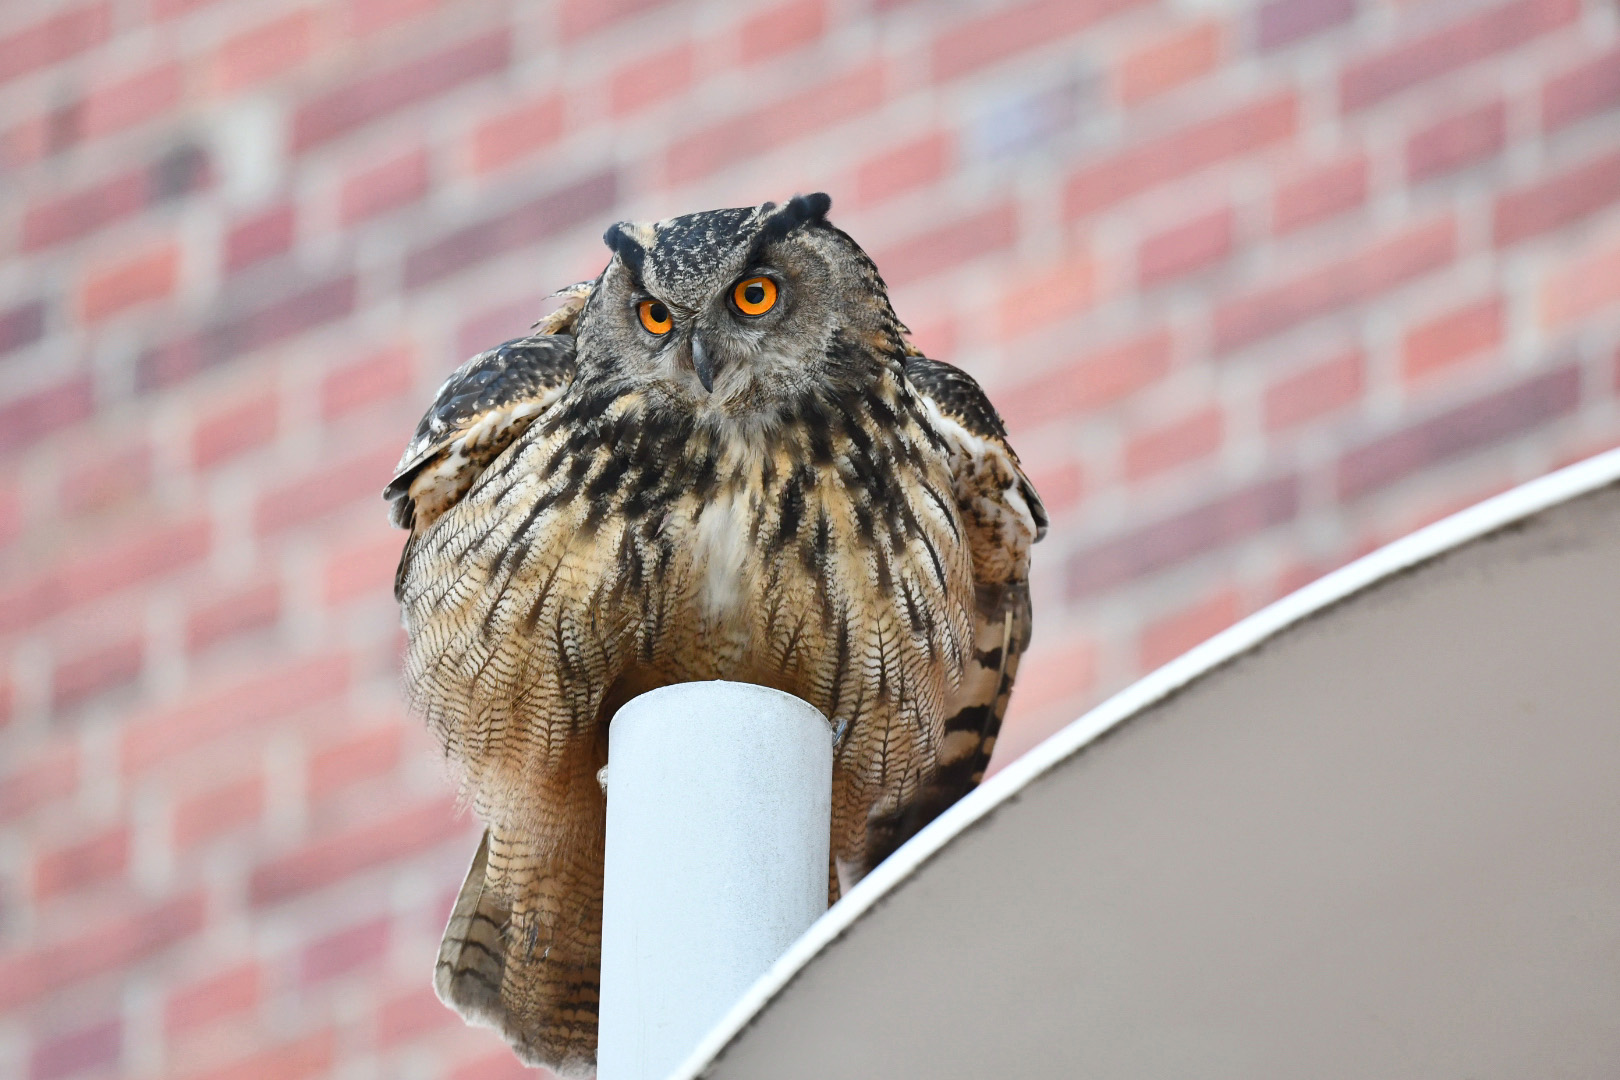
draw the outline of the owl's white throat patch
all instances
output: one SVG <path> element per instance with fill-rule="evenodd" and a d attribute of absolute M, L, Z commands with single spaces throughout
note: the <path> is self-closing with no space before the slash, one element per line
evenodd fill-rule
<path fill-rule="evenodd" d="M 704 614 L 710 617 L 726 616 L 737 610 L 741 602 L 741 573 L 749 539 L 749 527 L 745 494 L 732 489 L 724 491 L 704 509 L 696 525 L 693 559 L 694 572 L 701 577 L 700 602 Z"/>

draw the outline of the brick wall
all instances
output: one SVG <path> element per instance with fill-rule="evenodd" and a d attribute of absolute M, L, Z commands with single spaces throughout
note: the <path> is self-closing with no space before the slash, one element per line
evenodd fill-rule
<path fill-rule="evenodd" d="M 1005 760 L 1106 694 L 1279 595 L 1438 516 L 1620 440 L 1620 20 L 1614 0 L 1266 0 L 1247 6 L 1168 0 L 784 0 L 767 6 L 646 0 L 12 0 L 0 9 L 0 836 L 0 1074 L 22 1077 L 503 1077 L 517 1072 L 497 1039 L 462 1027 L 428 989 L 431 954 L 474 837 L 395 690 L 398 620 L 387 586 L 402 537 L 387 527 L 378 492 L 433 386 L 465 354 L 525 329 L 551 290 L 599 269 L 604 223 L 826 189 L 836 218 L 873 252 L 925 348 L 969 368 L 991 389 L 1054 516 L 1037 557 L 1037 639 L 998 760 Z"/>

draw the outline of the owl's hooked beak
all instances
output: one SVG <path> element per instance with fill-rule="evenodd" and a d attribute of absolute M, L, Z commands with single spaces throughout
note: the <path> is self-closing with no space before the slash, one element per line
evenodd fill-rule
<path fill-rule="evenodd" d="M 692 340 L 691 348 L 693 368 L 706 392 L 712 393 L 715 369 L 714 363 L 703 343 L 702 338 L 694 333 Z"/>

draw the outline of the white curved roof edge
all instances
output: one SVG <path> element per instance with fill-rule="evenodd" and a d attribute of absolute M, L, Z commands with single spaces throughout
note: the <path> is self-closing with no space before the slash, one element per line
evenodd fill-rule
<path fill-rule="evenodd" d="M 1620 481 L 1620 449 L 1614 449 L 1526 483 L 1412 533 L 1330 573 L 1244 619 L 1119 692 L 1029 750 L 939 816 L 856 885 L 777 960 L 713 1028 L 669 1080 L 695 1080 L 814 957 L 949 842 L 1042 775 L 1110 729 L 1202 676 L 1261 644 L 1283 630 L 1387 578 L 1552 507 Z"/>

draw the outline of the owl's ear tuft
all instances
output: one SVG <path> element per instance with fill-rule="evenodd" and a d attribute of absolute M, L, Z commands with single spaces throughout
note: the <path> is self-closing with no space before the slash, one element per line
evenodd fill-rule
<path fill-rule="evenodd" d="M 796 195 L 783 206 L 771 213 L 766 220 L 755 245 L 756 249 L 781 238 L 800 225 L 823 221 L 831 203 L 830 197 L 823 192 L 807 195 Z"/>
<path fill-rule="evenodd" d="M 792 213 L 800 223 L 822 219 L 830 209 L 831 199 L 826 193 L 818 192 L 807 195 L 796 195 L 787 203 L 786 211 Z"/>
<path fill-rule="evenodd" d="M 643 263 L 645 258 L 645 250 L 639 241 L 634 238 L 629 231 L 629 223 L 619 222 L 610 226 L 603 235 L 603 241 L 626 265 L 637 278 L 641 277 Z"/>

